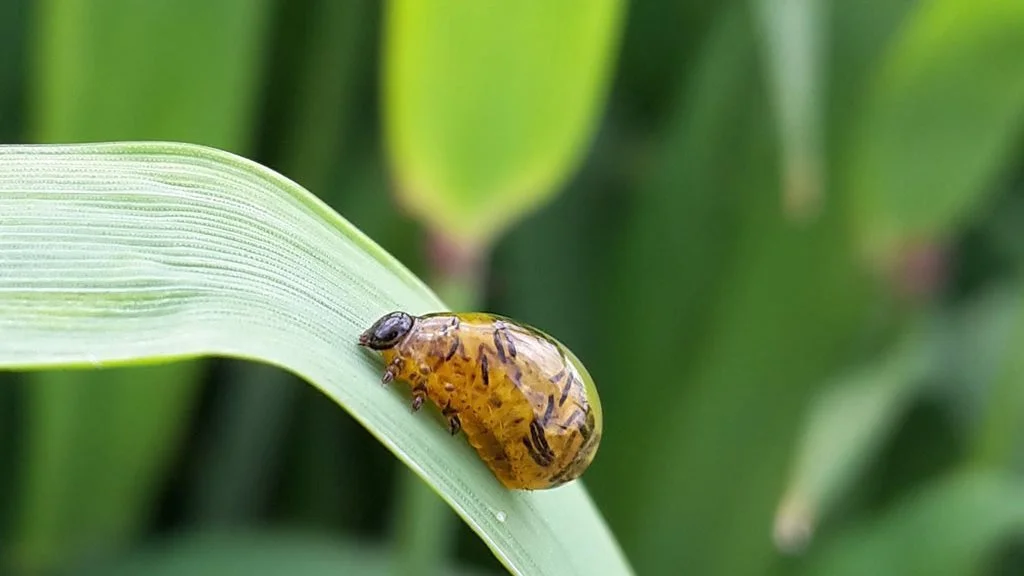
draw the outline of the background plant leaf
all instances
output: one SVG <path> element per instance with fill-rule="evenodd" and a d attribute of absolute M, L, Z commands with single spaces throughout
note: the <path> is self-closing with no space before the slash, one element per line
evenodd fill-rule
<path fill-rule="evenodd" d="M 905 242 L 942 236 L 977 209 L 1008 160 L 1024 118 L 1024 50 L 1024 4 L 1010 0 L 988 0 L 971 4 L 955 0 L 929 0 L 917 3 L 867 81 L 869 88 L 861 107 L 848 158 L 856 220 L 868 251 L 876 256 Z"/>
<path fill-rule="evenodd" d="M 943 311 L 929 311 L 878 358 L 828 384 L 817 395 L 808 412 L 789 483 L 776 518 L 776 537 L 779 547 L 793 551 L 802 546 L 812 530 L 841 502 L 850 499 L 854 484 L 858 483 L 905 423 L 911 408 L 924 400 L 939 398 L 975 441 L 975 457 L 979 466 L 1012 464 L 1023 455 L 1012 431 L 1021 412 L 1019 358 L 1013 343 L 1020 341 L 1022 331 L 1020 291 L 1014 284 L 994 289 Z"/>
<path fill-rule="evenodd" d="M 485 245 L 525 213 L 533 210 L 558 191 L 579 162 L 588 145 L 605 98 L 626 4 L 620 0 L 598 0 L 584 4 L 549 2 L 522 2 L 495 4 L 433 2 L 428 0 L 402 0 L 388 4 L 385 21 L 384 101 L 387 142 L 400 200 L 408 209 L 449 236 Z"/>
<path fill-rule="evenodd" d="M 681 107 L 694 116 L 680 116 L 660 167 L 663 171 L 639 199 L 645 218 L 630 222 L 629 243 L 620 253 L 618 282 L 633 282 L 630 300 L 607 303 L 620 329 L 611 331 L 615 354 L 635 359 L 609 379 L 631 383 L 623 416 L 643 425 L 647 450 L 635 451 L 635 437 L 608 443 L 608 452 L 637 465 L 618 469 L 638 487 L 631 502 L 618 497 L 608 516 L 627 529 L 622 535 L 640 572 L 657 571 L 659 567 L 683 566 L 699 574 L 757 574 L 774 556 L 769 536 L 772 517 L 788 463 L 788 453 L 807 394 L 845 357 L 869 287 L 858 281 L 842 220 L 841 201 L 808 226 L 795 226 L 784 217 L 778 202 L 778 171 L 764 87 L 758 82 L 756 43 L 747 2 L 719 13 Z M 669 272 L 671 281 L 636 284 L 635 279 Z M 594 480 L 595 494 L 608 495 L 615 485 Z M 658 334 L 657 338 L 636 339 L 636 334 Z M 660 308 L 643 305 L 649 300 L 664 303 Z M 708 241 L 715 235 L 729 238 L 728 242 Z"/>
<path fill-rule="evenodd" d="M 974 433 L 973 460 L 976 465 L 1019 471 L 1024 469 L 1024 446 L 1021 442 L 1024 406 L 1024 356 L 1020 352 L 1024 346 L 1024 299 L 1018 286 L 1009 295 L 1001 294 L 1000 307 L 991 311 L 987 319 L 992 327 L 966 325 L 964 340 L 973 340 L 976 345 L 963 345 L 961 363 L 974 370 L 965 375 L 977 377 L 963 382 L 966 393 L 951 396 L 951 400 L 967 409 L 976 409 L 963 420 L 975 424 L 970 428 Z"/>
<path fill-rule="evenodd" d="M 974 573 L 988 556 L 994 553 L 999 545 L 1024 532 L 1024 502 L 1019 497 L 1022 488 L 1020 479 L 1000 472 L 975 470 L 954 473 L 934 481 L 920 492 L 907 497 L 887 511 L 836 538 L 808 561 L 805 576 L 841 576 L 871 573 L 899 574 L 960 575 Z M 916 546 L 907 546 L 907 542 L 917 542 Z"/>
<path fill-rule="evenodd" d="M 775 537 L 777 546 L 786 551 L 796 551 L 805 546 L 821 519 L 846 493 L 903 419 L 913 401 L 917 399 L 940 353 L 936 326 L 928 326 L 911 330 L 881 358 L 831 382 L 818 393 L 810 407 L 797 449 L 793 471 L 775 519 Z"/>
<path fill-rule="evenodd" d="M 826 3 L 818 0 L 753 0 L 752 5 L 762 39 L 762 49 L 776 122 L 782 159 L 782 203 L 788 214 L 795 219 L 804 219 L 817 213 L 821 204 L 825 177 L 824 168 L 822 106 L 823 101 L 822 52 L 827 43 L 823 42 Z"/>

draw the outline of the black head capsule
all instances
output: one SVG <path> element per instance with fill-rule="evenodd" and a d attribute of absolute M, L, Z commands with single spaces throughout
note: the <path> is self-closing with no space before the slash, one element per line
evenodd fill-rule
<path fill-rule="evenodd" d="M 396 311 L 383 316 L 359 337 L 359 344 L 375 350 L 385 350 L 393 347 L 413 328 L 414 318 L 407 313 Z"/>

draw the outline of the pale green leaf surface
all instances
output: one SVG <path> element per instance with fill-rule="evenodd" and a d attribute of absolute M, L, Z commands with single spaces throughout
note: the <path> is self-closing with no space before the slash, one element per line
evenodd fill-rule
<path fill-rule="evenodd" d="M 379 385 L 380 362 L 355 345 L 357 334 L 384 312 L 398 308 L 417 314 L 444 307 L 415 276 L 308 192 L 266 168 L 224 152 L 191 145 L 159 143 L 0 147 L 0 345 L 0 367 L 11 369 L 129 365 L 213 355 L 259 360 L 295 372 L 333 398 L 442 495 L 515 574 L 630 574 L 624 557 L 581 483 L 539 493 L 510 492 L 500 485 L 462 438 L 451 438 L 433 417 L 410 414 L 407 395 Z"/>
<path fill-rule="evenodd" d="M 426 0 L 402 0 L 387 4 L 385 21 L 384 98 L 388 151 L 395 168 L 399 197 L 417 216 L 451 236 L 483 244 L 499 235 L 507 226 L 557 193 L 578 163 L 594 131 L 612 73 L 625 4 L 620 0 L 596 0 L 587 3 L 535 0 L 505 3 L 437 2 Z"/>
<path fill-rule="evenodd" d="M 855 215 L 868 252 L 876 256 L 902 243 L 945 234 L 978 207 L 998 171 L 1013 157 L 1014 141 L 1024 122 L 1024 30 L 1024 4 L 1016 0 L 985 0 L 969 4 L 958 0 L 929 0 L 918 3 L 867 84 L 867 92 L 852 138 L 848 165 L 856 209 Z"/>

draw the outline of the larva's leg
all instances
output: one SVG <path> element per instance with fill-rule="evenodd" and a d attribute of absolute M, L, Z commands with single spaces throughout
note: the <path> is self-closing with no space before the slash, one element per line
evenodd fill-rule
<path fill-rule="evenodd" d="M 457 434 L 461 428 L 461 421 L 456 410 L 450 406 L 450 402 L 448 402 L 442 411 L 442 415 L 448 419 L 450 433 L 453 435 Z"/>
<path fill-rule="evenodd" d="M 449 430 L 452 436 L 457 434 L 461 429 L 461 422 L 459 416 L 456 414 L 454 414 L 448 418 L 449 426 Z"/>
<path fill-rule="evenodd" d="M 399 358 L 395 358 L 387 367 L 382 377 L 382 384 L 386 385 L 393 381 L 397 374 L 401 373 L 402 365 L 402 360 Z"/>
<path fill-rule="evenodd" d="M 412 390 L 413 394 L 412 405 L 412 411 L 416 412 L 420 410 L 426 398 L 427 390 L 426 386 L 421 383 L 415 386 Z"/>

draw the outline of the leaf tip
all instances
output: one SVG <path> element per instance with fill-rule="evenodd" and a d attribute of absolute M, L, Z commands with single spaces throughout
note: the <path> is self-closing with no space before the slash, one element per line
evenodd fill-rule
<path fill-rule="evenodd" d="M 812 506 L 809 501 L 798 492 L 794 491 L 787 494 L 782 500 L 776 513 L 773 529 L 773 538 L 776 548 L 785 554 L 794 555 L 802 553 L 806 548 L 812 538 L 815 526 L 815 515 Z"/>

